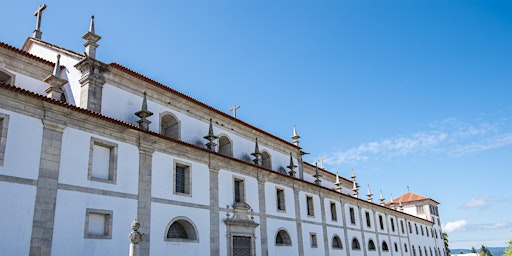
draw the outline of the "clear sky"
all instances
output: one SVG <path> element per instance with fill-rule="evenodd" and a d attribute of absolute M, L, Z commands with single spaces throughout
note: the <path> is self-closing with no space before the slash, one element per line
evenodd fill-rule
<path fill-rule="evenodd" d="M 304 159 L 312 163 L 325 156 L 324 167 L 345 177 L 354 169 L 363 189 L 369 184 L 376 195 L 381 190 L 387 199 L 411 191 L 439 201 L 442 224 L 449 235 L 451 248 L 467 248 L 485 246 L 505 246 L 512 229 L 512 1 L 431 0 L 375 1 L 251 1 L 247 0 L 219 1 L 47 1 L 42 23 L 43 40 L 80 52 L 84 52 L 82 36 L 88 28 L 90 15 L 95 14 L 96 33 L 102 36 L 96 57 L 106 63 L 115 62 L 139 72 L 225 112 L 235 104 L 241 106 L 237 113 L 238 118 L 289 141 L 294 123 L 301 138 L 301 147 L 310 154 Z M 43 1 L 0 1 L 0 40 L 19 48 L 35 28 L 34 11 Z"/>

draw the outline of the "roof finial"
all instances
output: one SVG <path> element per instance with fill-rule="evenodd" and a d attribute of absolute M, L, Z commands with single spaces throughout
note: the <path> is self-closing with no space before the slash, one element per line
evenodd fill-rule
<path fill-rule="evenodd" d="M 315 163 L 315 175 L 312 176 L 315 177 L 315 183 L 316 185 L 320 185 L 321 182 L 320 177 L 323 176 L 319 174 L 318 165 L 319 164 Z"/>
<path fill-rule="evenodd" d="M 291 170 L 287 173 L 289 173 L 289 175 L 294 177 L 294 176 L 296 172 L 294 170 L 297 166 L 295 165 L 293 161 L 292 152 L 290 152 L 290 162 L 289 166 L 286 167 L 290 169 Z"/>
<path fill-rule="evenodd" d="M 370 189 L 370 185 L 368 185 L 368 193 L 367 191 L 368 200 L 369 202 L 373 202 L 372 195 L 373 197 L 373 195 Z"/>
<path fill-rule="evenodd" d="M 36 11 L 35 10 L 34 16 L 38 17 L 37 18 L 36 23 L 36 27 L 33 33 L 32 37 L 37 39 L 41 39 L 42 37 L 42 32 L 40 29 L 41 25 L 42 13 L 46 8 L 47 7 L 46 4 L 42 4 L 44 5 L 40 5 Z"/>
<path fill-rule="evenodd" d="M 335 191 L 340 192 L 341 192 L 341 183 L 339 177 L 338 172 L 336 172 L 336 177 L 334 185 L 335 185 Z"/>
<path fill-rule="evenodd" d="M 94 15 L 91 16 L 90 26 L 88 32 L 81 37 L 87 41 L 84 43 L 85 49 L 85 54 L 91 58 L 96 59 L 96 49 L 100 45 L 96 44 L 101 38 L 99 35 L 95 34 L 94 19 Z"/>
<path fill-rule="evenodd" d="M 209 124 L 209 131 L 207 135 L 202 138 L 204 138 L 209 141 L 206 145 L 208 149 L 214 151 L 215 149 L 216 143 L 212 142 L 218 138 L 218 136 L 215 136 L 213 130 L 213 122 L 211 118 L 210 117 Z"/>
<path fill-rule="evenodd" d="M 383 206 L 385 203 L 384 204 L 385 198 L 383 197 L 382 190 L 380 190 L 380 196 L 379 201 L 380 199 L 380 204 Z"/>
<path fill-rule="evenodd" d="M 261 166 L 262 164 L 262 154 L 259 149 L 258 140 L 258 138 L 256 138 L 255 141 L 255 151 L 250 155 L 252 155 L 256 158 L 253 161 L 256 165 Z"/>
<path fill-rule="evenodd" d="M 54 100 L 63 101 L 65 102 L 66 100 L 64 92 L 63 87 L 67 82 L 68 81 L 60 77 L 61 73 L 60 64 L 60 54 L 57 54 L 57 59 L 52 74 L 46 77 L 43 81 L 51 85 L 44 91 L 47 93 L 47 97 L 54 99 Z"/>
<path fill-rule="evenodd" d="M 59 54 L 57 54 L 57 59 L 54 67 L 53 74 L 54 76 L 59 77 L 60 77 L 61 73 L 60 62 L 61 55 Z"/>
<path fill-rule="evenodd" d="M 152 122 L 146 119 L 146 118 L 153 115 L 153 113 L 149 111 L 148 112 L 147 101 L 147 95 L 145 90 L 143 93 L 143 98 L 141 110 L 138 111 L 134 114 L 140 118 L 137 122 L 139 124 L 139 128 L 141 128 L 145 130 L 149 130 L 149 124 Z"/>
<path fill-rule="evenodd" d="M 293 144 L 297 146 L 299 146 L 299 142 L 300 144 L 299 140 L 301 137 L 297 134 L 296 127 L 297 126 L 293 125 L 293 136 L 291 137 L 293 141 Z"/>

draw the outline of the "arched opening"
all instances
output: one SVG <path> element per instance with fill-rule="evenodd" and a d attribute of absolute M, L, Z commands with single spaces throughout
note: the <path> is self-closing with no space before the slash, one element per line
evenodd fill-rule
<path fill-rule="evenodd" d="M 353 238 L 352 243 L 352 249 L 355 250 L 360 250 L 361 248 L 360 244 L 357 238 Z"/>
<path fill-rule="evenodd" d="M 374 241 L 370 239 L 368 243 L 368 247 L 370 251 L 375 251 L 376 249 L 375 243 L 373 242 Z"/>
<path fill-rule="evenodd" d="M 332 247 L 335 249 L 343 249 L 343 246 L 341 240 L 339 236 L 335 235 L 332 240 Z"/>
<path fill-rule="evenodd" d="M 218 141 L 219 143 L 218 153 L 219 153 L 226 156 L 231 156 L 233 155 L 232 150 L 232 143 L 230 139 L 226 136 L 220 136 Z"/>
<path fill-rule="evenodd" d="M 167 113 L 168 114 L 164 114 L 161 118 L 161 123 L 160 127 L 161 129 L 160 133 L 163 135 L 176 139 L 180 139 L 180 124 L 178 120 L 174 115 Z"/>
<path fill-rule="evenodd" d="M 272 168 L 271 155 L 266 151 L 262 151 L 262 166 L 263 168 L 271 170 Z"/>
<path fill-rule="evenodd" d="M 276 245 L 281 246 L 286 246 L 291 245 L 291 240 L 289 235 L 286 231 L 281 229 L 276 235 L 275 242 Z"/>
<path fill-rule="evenodd" d="M 386 241 L 383 241 L 382 244 L 382 250 L 385 251 L 389 251 L 388 245 L 387 245 Z"/>
<path fill-rule="evenodd" d="M 166 234 L 166 240 L 175 241 L 197 241 L 198 239 L 196 228 L 194 226 L 191 222 L 183 218 L 181 218 L 172 222 L 170 226 L 168 228 Z"/>

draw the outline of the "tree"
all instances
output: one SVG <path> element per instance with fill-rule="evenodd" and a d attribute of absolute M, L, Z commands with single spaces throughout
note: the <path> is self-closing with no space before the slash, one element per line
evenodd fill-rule
<path fill-rule="evenodd" d="M 477 253 L 475 248 L 476 247 L 472 246 L 471 251 L 471 253 Z"/>
<path fill-rule="evenodd" d="M 443 239 L 446 252 L 446 253 L 448 256 L 450 255 L 450 251 L 448 241 L 449 243 L 448 238 L 448 234 L 445 232 L 443 232 L 442 235 L 443 235 Z"/>
<path fill-rule="evenodd" d="M 482 246 L 479 253 L 480 256 L 492 256 L 492 255 L 488 249 L 488 248 L 483 245 Z"/>
<path fill-rule="evenodd" d="M 508 248 L 505 252 L 504 256 L 512 256 L 512 235 L 509 239 L 508 244 L 509 242 L 509 246 Z"/>

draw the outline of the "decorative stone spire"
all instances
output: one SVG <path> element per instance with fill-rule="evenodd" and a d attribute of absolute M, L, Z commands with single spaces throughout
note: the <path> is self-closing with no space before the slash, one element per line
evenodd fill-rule
<path fill-rule="evenodd" d="M 315 178 L 315 183 L 316 185 L 320 185 L 321 183 L 320 177 L 323 176 L 319 174 L 318 165 L 316 162 L 315 167 L 316 165 L 315 171 L 315 175 L 312 176 Z"/>
<path fill-rule="evenodd" d="M 354 170 L 352 168 L 352 173 L 351 177 L 352 181 L 355 181 L 356 177 Z"/>
<path fill-rule="evenodd" d="M 149 130 L 149 124 L 152 122 L 148 120 L 145 118 L 152 116 L 153 114 L 152 112 L 148 111 L 147 104 L 146 92 L 144 90 L 143 96 L 143 100 L 141 110 L 138 111 L 134 114 L 140 118 L 137 122 L 139 125 L 139 127 L 145 130 Z"/>
<path fill-rule="evenodd" d="M 53 73 L 45 78 L 43 81 L 51 85 L 44 91 L 47 93 L 47 97 L 60 101 L 65 101 L 65 99 L 63 87 L 68 81 L 60 77 L 61 76 L 60 59 L 61 55 L 57 53 L 57 59 L 54 68 Z"/>
<path fill-rule="evenodd" d="M 295 173 L 297 173 L 293 170 L 298 166 L 294 165 L 292 154 L 292 152 L 290 152 L 290 164 L 286 167 L 291 170 L 288 173 L 290 176 L 295 177 Z"/>
<path fill-rule="evenodd" d="M 204 136 L 205 139 L 208 140 L 208 143 L 206 143 L 206 146 L 208 150 L 215 151 L 215 147 L 217 144 L 213 141 L 215 140 L 219 137 L 217 136 L 215 136 L 213 130 L 213 123 L 211 118 L 210 117 L 209 130 L 208 135 Z"/>
<path fill-rule="evenodd" d="M 255 151 L 251 155 L 255 157 L 255 159 L 253 161 L 256 165 L 261 166 L 262 166 L 262 154 L 259 149 L 258 142 L 258 138 L 256 138 L 255 143 Z"/>
<path fill-rule="evenodd" d="M 382 190 L 380 190 L 380 199 L 379 197 L 380 203 L 383 207 L 385 203 L 385 198 L 383 197 Z"/>
<path fill-rule="evenodd" d="M 294 124 L 293 129 L 293 136 L 291 137 L 293 141 L 293 144 L 297 146 L 299 146 L 299 142 L 300 144 L 299 140 L 301 137 L 297 134 L 296 127 Z"/>
<path fill-rule="evenodd" d="M 373 200 L 372 197 L 373 195 L 370 189 L 370 185 L 368 185 L 368 193 L 367 191 L 368 202 L 371 202 L 372 204 Z"/>
<path fill-rule="evenodd" d="M 352 190 L 353 192 L 353 196 L 356 198 L 358 198 L 358 194 L 359 186 L 356 181 L 356 176 L 353 169 L 352 170 L 352 177 L 351 175 L 353 186 Z"/>
<path fill-rule="evenodd" d="M 341 183 L 339 177 L 338 172 L 336 172 L 336 177 L 334 185 L 335 185 L 335 191 L 340 192 L 341 192 L 342 188 L 341 187 Z"/>
<path fill-rule="evenodd" d="M 136 218 L 132 223 L 131 226 L 132 230 L 129 235 L 130 241 L 130 243 L 129 256 L 139 256 L 139 244 L 142 240 L 143 242 L 143 237 L 144 235 L 139 232 L 140 224 Z"/>
<path fill-rule="evenodd" d="M 391 197 L 390 206 L 392 209 L 396 209 L 394 201 L 392 194 L 391 193 L 390 199 Z"/>
<path fill-rule="evenodd" d="M 90 26 L 88 32 L 82 36 L 82 38 L 87 41 L 84 43 L 86 56 L 87 55 L 91 58 L 96 59 L 96 49 L 100 45 L 96 44 L 101 38 L 102 37 L 96 34 L 95 35 L 94 20 L 94 16 L 95 15 L 91 16 Z"/>
<path fill-rule="evenodd" d="M 38 9 L 35 11 L 34 16 L 36 16 L 37 17 L 35 31 L 34 29 L 32 37 L 38 39 L 42 39 L 42 31 L 40 30 L 41 26 L 42 13 L 46 8 L 47 7 L 46 4 L 42 4 L 44 5 L 40 5 Z"/>

